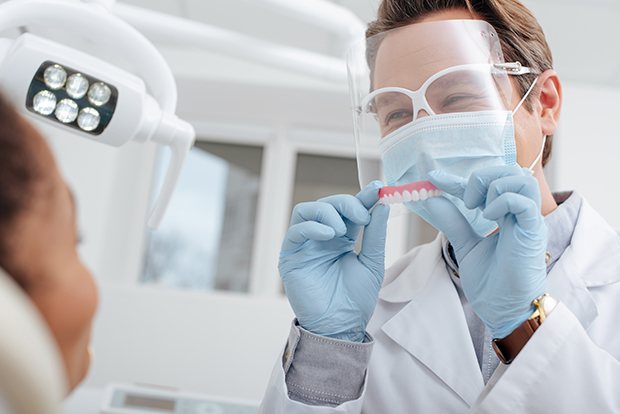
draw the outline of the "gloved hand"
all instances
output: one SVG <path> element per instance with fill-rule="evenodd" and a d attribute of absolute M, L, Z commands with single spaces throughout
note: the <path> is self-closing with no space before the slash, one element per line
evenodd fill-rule
<path fill-rule="evenodd" d="M 473 309 L 490 330 L 494 338 L 504 338 L 528 318 L 534 310 L 532 300 L 546 292 L 546 270 L 545 255 L 547 243 L 547 231 L 541 212 L 541 198 L 538 183 L 528 170 L 513 166 L 502 166 L 485 168 L 473 173 L 468 181 L 459 177 L 436 170 L 429 173 L 429 178 L 438 188 L 463 200 L 468 209 L 481 208 L 486 219 L 497 221 L 499 232 L 485 238 L 477 236 L 467 222 L 452 203 L 441 196 L 427 200 L 429 209 L 444 217 L 442 232 L 446 235 L 453 247 L 459 267 L 459 273 L 464 292 Z"/>
<path fill-rule="evenodd" d="M 293 210 L 291 224 L 282 246 L 279 268 L 288 298 L 300 324 L 304 329 L 319 335 L 345 340 L 360 342 L 364 340 L 366 326 L 375 308 L 384 274 L 384 258 L 386 230 L 389 208 L 379 203 L 369 212 L 378 200 L 378 190 L 383 185 L 379 182 L 373 182 L 363 189 L 357 196 L 337 195 L 311 202 L 298 204 Z M 363 226 L 364 228 L 362 246 L 358 256 L 353 249 Z"/>

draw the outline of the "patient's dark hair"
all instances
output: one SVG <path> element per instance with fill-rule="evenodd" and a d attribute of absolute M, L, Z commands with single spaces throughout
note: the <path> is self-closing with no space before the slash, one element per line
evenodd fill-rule
<path fill-rule="evenodd" d="M 33 132 L 2 95 L 0 95 L 0 268 L 6 261 L 7 247 L 10 242 L 13 226 L 19 215 L 30 207 L 37 183 L 43 175 L 41 164 L 38 160 L 36 154 L 38 150 L 36 144 L 32 139 Z"/>

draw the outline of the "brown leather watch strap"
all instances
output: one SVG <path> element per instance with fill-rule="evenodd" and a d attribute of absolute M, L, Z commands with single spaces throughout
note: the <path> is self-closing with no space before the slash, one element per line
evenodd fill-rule
<path fill-rule="evenodd" d="M 516 357 L 540 325 L 538 318 L 534 318 L 532 319 L 528 319 L 518 327 L 510 334 L 504 338 L 498 339 L 494 339 L 492 343 L 493 347 L 501 362 L 505 364 L 510 364 Z"/>

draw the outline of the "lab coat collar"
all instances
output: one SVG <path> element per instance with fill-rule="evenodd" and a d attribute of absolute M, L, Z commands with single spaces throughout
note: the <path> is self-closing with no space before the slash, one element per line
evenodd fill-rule
<path fill-rule="evenodd" d="M 435 374 L 467 404 L 472 405 L 484 387 L 484 383 L 458 294 L 451 280 L 441 254 L 441 236 L 433 242 L 416 250 L 414 256 L 421 254 L 426 260 L 415 260 L 415 269 L 406 269 L 404 276 L 395 280 L 384 289 L 381 295 L 383 300 L 394 302 L 401 302 L 408 297 L 415 296 L 403 309 L 382 326 L 382 331 Z"/>
<path fill-rule="evenodd" d="M 597 287 L 612 284 L 620 281 L 620 236 L 584 199 L 571 243 L 560 258 L 560 262 L 564 258 L 569 258 L 574 262 L 572 272 L 579 275 L 587 287 Z"/>

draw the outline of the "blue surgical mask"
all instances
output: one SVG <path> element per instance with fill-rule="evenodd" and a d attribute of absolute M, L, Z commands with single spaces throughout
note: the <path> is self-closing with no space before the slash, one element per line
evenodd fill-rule
<path fill-rule="evenodd" d="M 385 137 L 380 145 L 385 178 L 388 185 L 393 186 L 428 180 L 428 171 L 441 170 L 467 179 L 476 170 L 490 166 L 517 165 L 514 122 L 513 116 L 520 107 L 536 83 L 535 81 L 514 111 L 499 110 L 435 115 L 420 118 Z M 487 220 L 480 209 L 468 209 L 460 199 L 446 193 L 442 194 L 454 204 L 468 221 L 476 233 L 482 237 L 489 235 L 497 229 L 496 222 Z M 424 202 L 405 202 L 407 207 L 437 229 L 443 218 L 426 209 Z M 536 164 L 542 155 L 542 148 L 531 168 Z"/>

